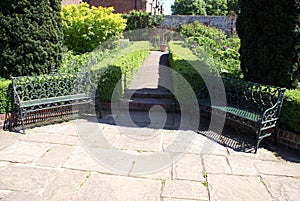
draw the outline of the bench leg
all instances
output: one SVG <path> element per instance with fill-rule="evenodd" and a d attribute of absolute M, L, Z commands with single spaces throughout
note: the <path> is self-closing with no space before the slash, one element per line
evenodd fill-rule
<path fill-rule="evenodd" d="M 23 134 L 27 134 L 25 132 L 25 122 L 24 124 L 25 118 L 25 113 L 24 115 L 22 111 L 21 108 L 19 113 L 20 115 L 21 122 L 23 133 Z"/>

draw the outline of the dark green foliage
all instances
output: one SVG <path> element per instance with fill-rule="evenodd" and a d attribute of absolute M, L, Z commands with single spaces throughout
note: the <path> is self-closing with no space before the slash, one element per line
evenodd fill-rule
<path fill-rule="evenodd" d="M 182 47 L 182 43 L 176 42 L 169 42 L 169 52 L 170 50 L 169 59 L 170 65 L 173 70 L 172 73 L 173 87 L 176 97 L 185 97 L 183 101 L 186 103 L 189 103 L 191 97 L 187 97 L 183 95 L 188 89 L 182 85 L 182 81 L 177 77 L 179 73 L 189 84 L 191 88 L 195 91 L 199 90 L 204 86 L 204 82 L 201 76 L 197 70 L 204 74 L 205 74 L 208 68 L 205 64 L 204 61 L 200 60 L 197 56 L 193 55 L 192 51 L 187 48 Z M 176 71 L 177 73 L 173 72 Z"/>
<path fill-rule="evenodd" d="M 238 17 L 237 24 L 237 28 L 238 34 L 241 39 L 240 58 L 242 71 L 246 80 L 283 87 L 293 88 L 297 87 L 300 76 L 300 0 L 250 0 L 239 0 L 239 4 L 241 11 Z"/>
<path fill-rule="evenodd" d="M 123 14 L 123 18 L 127 19 L 126 30 L 131 30 L 147 28 L 153 28 L 158 26 L 162 19 L 162 16 L 160 15 L 155 17 L 154 18 L 150 12 L 138 11 L 134 10 L 127 14 Z"/>
<path fill-rule="evenodd" d="M 282 109 L 280 117 L 280 124 L 292 129 L 298 132 L 300 132 L 300 123 L 299 125 L 300 119 L 300 89 L 296 90 L 288 90 L 286 91 Z"/>
<path fill-rule="evenodd" d="M 54 68 L 59 68 L 61 63 L 62 41 L 62 30 L 60 10 L 61 0 L 42 0 L 38 1 L 30 0 L 4 0 L 6 1 L 0 1 L 0 66 L 1 67 L 0 76 L 7 78 L 14 76 L 26 75 L 47 74 Z"/>
<path fill-rule="evenodd" d="M 227 0 L 205 0 L 206 6 L 206 11 L 207 15 L 214 15 L 218 16 L 225 15 L 228 13 Z"/>
<path fill-rule="evenodd" d="M 174 4 L 171 6 L 172 14 L 175 15 L 206 15 L 205 3 L 204 0 L 175 0 Z"/>
<path fill-rule="evenodd" d="M 107 67 L 101 74 L 100 80 L 97 80 L 99 91 L 101 96 L 101 100 L 110 100 L 108 101 L 120 99 L 124 93 L 125 88 L 126 88 L 131 80 L 132 80 L 133 76 L 149 53 L 149 50 L 137 50 L 121 57 Z M 96 74 L 100 71 L 96 70 L 91 72 Z M 116 88 L 116 94 L 112 94 Z"/>
<path fill-rule="evenodd" d="M 227 0 L 227 6 L 228 14 L 231 15 L 235 15 L 239 13 L 239 11 L 238 0 Z"/>
<path fill-rule="evenodd" d="M 13 99 L 12 86 L 12 82 L 9 80 L 4 80 L 0 79 L 0 114 L 4 114 L 12 111 L 13 109 Z"/>

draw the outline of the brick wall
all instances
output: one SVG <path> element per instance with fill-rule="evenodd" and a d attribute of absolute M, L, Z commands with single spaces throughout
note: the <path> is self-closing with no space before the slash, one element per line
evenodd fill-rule
<path fill-rule="evenodd" d="M 297 150 L 300 151 L 300 134 L 292 131 L 286 130 L 279 128 L 278 130 L 277 137 L 277 141 L 278 145 L 279 145 L 285 148 L 293 150 Z"/>
<path fill-rule="evenodd" d="M 81 3 L 83 1 L 81 0 L 62 0 L 61 3 L 63 5 L 77 4 Z"/>
<path fill-rule="evenodd" d="M 97 0 L 91 0 L 87 1 L 90 5 L 98 7 L 98 6 L 107 7 L 114 7 L 115 11 L 113 12 L 118 13 L 126 13 L 134 9 L 135 9 L 135 1 L 133 0 Z M 136 5 L 138 10 L 141 9 L 141 4 L 140 0 L 137 0 L 137 5 Z"/>

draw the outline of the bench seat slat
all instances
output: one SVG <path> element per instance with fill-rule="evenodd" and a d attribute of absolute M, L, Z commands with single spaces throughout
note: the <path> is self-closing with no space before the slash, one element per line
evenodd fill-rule
<path fill-rule="evenodd" d="M 52 97 L 48 98 L 38 99 L 27 101 L 21 101 L 21 107 L 29 107 L 41 105 L 55 103 L 63 102 L 68 101 L 73 101 L 85 99 L 91 99 L 89 98 L 91 97 L 86 94 L 78 94 L 74 95 L 70 95 L 64 96 Z"/>
<path fill-rule="evenodd" d="M 261 115 L 250 112 L 246 110 L 240 109 L 235 107 L 227 106 L 211 106 L 210 100 L 208 99 L 198 99 L 198 104 L 200 105 L 209 107 L 220 110 L 233 115 L 250 120 L 250 121 L 257 122 L 261 120 Z"/>

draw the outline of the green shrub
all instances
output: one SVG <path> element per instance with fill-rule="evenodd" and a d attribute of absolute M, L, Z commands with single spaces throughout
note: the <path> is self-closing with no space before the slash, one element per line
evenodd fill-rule
<path fill-rule="evenodd" d="M 280 117 L 280 124 L 284 126 L 292 129 L 298 132 L 300 132 L 300 123 L 299 125 L 300 119 L 300 89 L 295 89 L 297 90 L 287 90 L 285 94 L 283 105 Z"/>
<path fill-rule="evenodd" d="M 62 7 L 62 20 L 64 36 L 64 43 L 68 48 L 76 53 L 83 53 L 88 52 L 93 50 L 102 43 L 112 37 L 120 35 L 126 27 L 126 20 L 122 18 L 120 14 L 113 14 L 113 8 L 93 7 L 92 5 L 91 9 L 87 3 L 82 3 L 78 5 L 66 5 Z"/>
<path fill-rule="evenodd" d="M 148 55 L 150 51 L 150 46 L 149 42 L 145 42 L 134 42 L 128 47 L 117 51 L 105 58 L 91 69 L 92 75 L 92 79 L 98 86 L 99 92 L 102 100 L 114 100 L 122 98 L 125 89 L 128 85 L 132 79 L 135 73 L 138 69 L 144 60 Z M 115 88 L 117 88 L 117 92 L 116 96 L 112 97 L 113 92 Z M 118 82 L 121 85 L 117 86 Z"/>
<path fill-rule="evenodd" d="M 225 15 L 228 13 L 227 0 L 205 0 L 206 6 L 206 13 L 209 15 L 214 15 L 218 16 Z"/>
<path fill-rule="evenodd" d="M 127 23 L 126 30 L 131 30 L 148 28 L 152 28 L 157 27 L 160 23 L 162 19 L 162 17 L 161 15 L 157 16 L 154 18 L 151 12 L 138 11 L 134 10 L 130 12 L 131 13 L 121 15 L 127 20 Z"/>
<path fill-rule="evenodd" d="M 0 51 L 0 65 L 1 67 L 0 76 L 6 78 L 13 76 L 47 74 L 54 68 L 59 68 L 61 63 L 62 41 L 63 35 L 62 30 L 60 10 L 61 8 L 61 1 L 57 0 L 42 0 L 38 1 L 18 0 L 7 0 L 3 1 L 0 1 Z"/>
<path fill-rule="evenodd" d="M 171 6 L 172 14 L 173 15 L 206 15 L 205 2 L 204 0 L 175 0 L 174 4 Z"/>
<path fill-rule="evenodd" d="M 239 55 L 240 39 L 235 35 L 230 36 L 232 37 L 227 37 L 224 32 L 215 28 L 205 26 L 205 25 L 204 25 L 197 22 L 181 26 L 180 33 L 187 38 L 188 45 L 195 55 L 202 56 L 204 51 L 210 58 L 208 62 L 218 71 L 218 73 L 224 76 L 239 78 L 241 77 L 240 63 L 239 59 Z"/>
<path fill-rule="evenodd" d="M 4 114 L 13 111 L 13 99 L 12 86 L 12 82 L 9 80 L 0 79 L 0 114 Z"/>
<path fill-rule="evenodd" d="M 245 79 L 251 81 L 278 86 L 290 88 L 296 88 L 300 77 L 300 1 L 298 0 L 250 0 L 239 0 L 240 9 L 240 13 L 237 20 L 237 30 L 238 34 L 241 39 L 240 58 L 241 62 L 241 66 Z"/>

